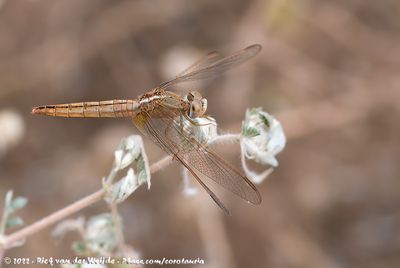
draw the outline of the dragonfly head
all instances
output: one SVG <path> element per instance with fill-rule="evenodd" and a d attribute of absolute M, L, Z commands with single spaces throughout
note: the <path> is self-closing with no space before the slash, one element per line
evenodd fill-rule
<path fill-rule="evenodd" d="M 184 97 L 188 100 L 190 107 L 188 114 L 190 118 L 202 117 L 205 113 L 207 109 L 207 99 L 203 98 L 201 94 L 199 92 L 195 91 L 191 91 Z"/>

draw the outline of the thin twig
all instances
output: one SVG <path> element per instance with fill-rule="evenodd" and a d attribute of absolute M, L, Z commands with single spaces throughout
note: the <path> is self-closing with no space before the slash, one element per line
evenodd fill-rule
<path fill-rule="evenodd" d="M 3 245 L 0 245 L 0 256 L 3 255 L 5 250 L 10 248 L 17 243 L 24 240 L 28 237 L 38 232 L 51 225 L 56 223 L 85 208 L 101 200 L 106 192 L 102 189 L 96 192 L 89 195 L 57 211 L 18 231 L 3 238 Z M 172 162 L 172 158 L 168 156 L 164 158 L 151 165 L 150 169 L 152 174 L 167 166 Z"/>
<path fill-rule="evenodd" d="M 173 160 L 174 159 L 170 156 L 167 156 L 162 159 L 156 162 L 150 166 L 150 173 L 152 174 L 157 172 L 163 168 L 171 164 Z"/>
<path fill-rule="evenodd" d="M 216 144 L 223 143 L 221 144 L 228 142 L 239 142 L 240 140 L 241 135 L 236 133 L 232 134 L 233 133 L 229 133 L 225 134 L 219 135 L 211 141 L 211 144 Z"/>
<path fill-rule="evenodd" d="M 103 189 L 89 195 L 57 211 L 18 231 L 5 237 L 4 242 L 4 248 L 6 249 L 11 248 L 13 244 L 26 238 L 57 222 L 101 200 L 105 192 Z"/>

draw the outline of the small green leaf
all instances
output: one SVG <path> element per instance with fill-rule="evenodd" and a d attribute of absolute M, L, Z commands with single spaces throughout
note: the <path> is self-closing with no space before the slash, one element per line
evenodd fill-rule
<path fill-rule="evenodd" d="M 74 241 L 72 244 L 72 250 L 78 255 L 82 255 L 86 252 L 86 248 L 85 244 L 81 241 Z"/>
<path fill-rule="evenodd" d="M 141 154 L 137 159 L 137 166 L 136 164 L 138 174 L 137 176 L 139 185 L 147 181 L 147 175 L 144 160 Z"/>
<path fill-rule="evenodd" d="M 259 116 L 263 123 L 269 128 L 270 126 L 269 120 L 262 114 L 260 112 Z"/>
<path fill-rule="evenodd" d="M 260 134 L 259 130 L 253 127 L 244 127 L 242 131 L 243 135 L 244 136 L 248 137 L 252 137 L 260 135 Z"/>
<path fill-rule="evenodd" d="M 15 211 L 22 208 L 26 205 L 28 201 L 27 198 L 21 197 L 17 197 L 13 199 L 10 204 L 10 208 L 14 211 Z"/>
<path fill-rule="evenodd" d="M 8 219 L 6 225 L 6 229 L 14 227 L 16 227 L 20 226 L 24 224 L 23 220 L 19 217 L 16 217 Z"/>

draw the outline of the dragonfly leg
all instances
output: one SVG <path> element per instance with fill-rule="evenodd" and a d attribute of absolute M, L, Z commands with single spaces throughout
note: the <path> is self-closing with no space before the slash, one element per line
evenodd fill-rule
<path fill-rule="evenodd" d="M 183 133 L 184 128 L 183 117 L 182 118 L 182 113 L 180 113 L 180 128 Z"/>

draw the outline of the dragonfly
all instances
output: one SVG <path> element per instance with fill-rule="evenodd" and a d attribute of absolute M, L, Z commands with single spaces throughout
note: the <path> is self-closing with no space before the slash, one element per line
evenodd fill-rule
<path fill-rule="evenodd" d="M 244 174 L 228 163 L 209 147 L 207 143 L 195 137 L 189 126 L 196 123 L 195 118 L 206 117 L 207 101 L 198 91 L 191 91 L 182 96 L 169 90 L 185 82 L 215 77 L 234 67 L 244 63 L 258 54 L 262 47 L 258 44 L 254 44 L 238 51 L 229 56 L 224 57 L 217 52 L 210 52 L 172 79 L 162 83 L 153 89 L 135 99 L 82 102 L 40 106 L 32 108 L 32 114 L 72 118 L 131 118 L 137 129 L 154 142 L 164 151 L 182 164 L 205 190 L 215 202 L 229 216 L 230 212 L 202 178 L 205 177 L 211 180 L 250 203 L 257 205 L 262 201 L 260 193 L 254 185 Z"/>

